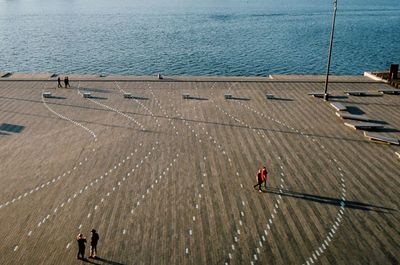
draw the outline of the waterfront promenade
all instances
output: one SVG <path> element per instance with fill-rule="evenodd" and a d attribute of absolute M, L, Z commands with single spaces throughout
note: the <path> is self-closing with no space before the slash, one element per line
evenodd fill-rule
<path fill-rule="evenodd" d="M 0 264 L 222 264 L 400 264 L 399 178 L 400 167 L 399 146 L 370 142 L 360 131 L 347 127 L 328 102 L 306 95 L 310 92 L 323 90 L 323 77 L 314 76 L 230 77 L 166 77 L 162 80 L 152 77 L 109 77 L 69 75 L 72 89 L 57 88 L 57 81 L 49 75 L 14 75 L 0 79 L 0 238 Z M 361 76 L 333 77 L 328 91 L 335 97 L 331 100 L 345 105 L 351 114 L 364 115 L 385 126 L 378 134 L 395 139 L 400 139 L 400 95 L 379 94 L 376 90 L 390 87 Z M 90 231 L 93 227 L 99 232 L 98 259 L 76 260 L 77 246 L 75 238 L 81 232 L 90 239 Z M 267 189 L 260 193 L 253 189 L 256 171 L 266 163 L 269 172 Z M 368 90 L 370 95 L 361 97 L 345 95 L 346 90 Z M 52 98 L 43 98 L 41 92 L 51 92 Z M 82 98 L 84 92 L 91 93 L 91 98 Z M 265 93 L 274 95 L 275 99 L 267 99 Z M 133 98 L 123 98 L 124 93 L 130 93 Z M 188 94 L 190 99 L 183 99 L 182 94 Z M 226 94 L 232 95 L 233 99 L 225 99 Z"/>

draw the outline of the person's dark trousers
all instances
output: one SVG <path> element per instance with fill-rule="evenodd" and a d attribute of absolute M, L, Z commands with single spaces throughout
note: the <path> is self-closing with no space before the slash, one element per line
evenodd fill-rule
<path fill-rule="evenodd" d="M 84 258 L 85 252 L 85 248 L 79 248 L 78 254 L 77 256 L 78 260 L 80 257 L 80 255 L 83 260 Z"/>
<path fill-rule="evenodd" d="M 97 254 L 97 244 L 92 244 L 91 247 L 90 253 L 91 251 L 90 256 L 95 257 Z"/>
<path fill-rule="evenodd" d="M 260 177 L 258 180 L 258 184 L 254 185 L 254 189 L 257 185 L 259 187 L 258 190 L 261 190 L 262 181 Z"/>

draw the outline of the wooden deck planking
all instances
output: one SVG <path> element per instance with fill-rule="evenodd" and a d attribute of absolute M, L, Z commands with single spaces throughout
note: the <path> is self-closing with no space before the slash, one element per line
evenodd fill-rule
<path fill-rule="evenodd" d="M 140 238 L 144 244 L 131 248 L 133 243 L 114 233 L 124 227 L 131 227 L 121 217 L 125 211 L 129 194 L 135 190 L 142 193 L 146 188 L 146 181 L 139 178 L 117 193 L 113 201 L 118 203 L 107 203 L 105 217 L 115 215 L 111 221 L 106 218 L 98 225 L 105 241 L 114 242 L 121 241 L 111 248 L 102 245 L 103 253 L 112 260 L 128 264 L 142 260 L 143 262 L 168 264 L 175 263 L 210 263 L 219 262 L 231 250 L 228 242 L 232 242 L 231 229 L 237 226 L 240 208 L 240 200 L 250 201 L 253 209 L 245 214 L 245 226 L 237 247 L 232 263 L 237 264 L 249 262 L 258 243 L 262 230 L 255 229 L 265 224 L 266 213 L 270 213 L 273 208 L 273 200 L 277 195 L 259 194 L 246 186 L 254 184 L 254 162 L 261 161 L 268 155 L 256 153 L 265 145 L 274 154 L 282 154 L 285 174 L 296 178 L 288 178 L 286 185 L 300 187 L 310 193 L 329 195 L 321 191 L 328 191 L 337 181 L 337 177 L 329 165 L 326 173 L 327 179 L 314 179 L 325 166 L 326 162 L 314 164 L 318 159 L 318 146 L 309 142 L 304 136 L 283 132 L 267 130 L 266 134 L 272 138 L 270 143 L 255 132 L 244 127 L 219 125 L 212 123 L 203 123 L 202 120 L 228 121 L 227 116 L 217 110 L 213 104 L 207 101 L 185 102 L 178 103 L 172 101 L 186 117 L 192 119 L 196 116 L 201 122 L 191 122 L 202 139 L 202 146 L 182 122 L 177 123 L 180 131 L 186 137 L 173 137 L 172 129 L 166 118 L 159 118 L 164 128 L 157 135 L 140 133 L 134 130 L 126 131 L 127 124 L 131 125 L 127 119 L 106 111 L 96 110 L 86 110 L 68 111 L 68 106 L 56 106 L 61 111 L 65 111 L 85 116 L 85 120 L 99 122 L 98 117 L 106 117 L 103 124 L 114 124 L 121 127 L 112 127 L 101 125 L 94 125 L 105 138 L 109 138 L 100 153 L 98 166 L 110 167 L 119 157 L 109 159 L 106 153 L 115 154 L 122 150 L 126 150 L 127 139 L 133 134 L 146 141 L 158 138 L 162 142 L 161 157 L 154 157 L 150 166 L 143 168 L 141 175 L 158 176 L 153 170 L 156 165 L 167 161 L 174 152 L 170 149 L 171 145 L 185 154 L 189 154 L 194 150 L 188 146 L 197 147 L 192 159 L 179 164 L 181 175 L 188 171 L 194 161 L 197 169 L 210 171 L 206 178 L 209 189 L 204 195 L 203 209 L 208 209 L 200 213 L 202 221 L 193 226 L 193 231 L 208 231 L 198 239 L 198 235 L 189 238 L 185 224 L 190 225 L 191 214 L 186 212 L 185 207 L 178 209 L 174 206 L 183 202 L 186 207 L 190 207 L 189 199 L 194 196 L 192 191 L 203 177 L 197 174 L 193 183 L 182 175 L 178 179 L 187 184 L 176 183 L 171 186 L 169 182 L 147 201 L 146 205 L 155 209 L 165 208 L 168 215 L 157 215 L 148 211 L 146 207 L 140 208 L 136 215 L 142 218 L 140 222 L 141 229 L 134 225 L 135 236 L 131 237 L 130 228 L 126 238 Z M 323 235 L 329 225 L 329 217 L 334 215 L 338 207 L 312 203 L 284 196 L 281 208 L 275 218 L 271 234 L 267 236 L 268 248 L 261 249 L 260 259 L 281 263 L 304 262 Z M 359 179 L 364 185 L 364 190 L 353 184 L 352 191 L 348 188 L 347 197 L 356 192 L 364 195 L 354 200 L 367 201 L 377 195 L 381 198 L 375 203 L 387 206 L 388 195 L 395 208 L 398 192 L 392 187 L 391 195 L 379 192 L 380 183 L 386 183 L 397 169 L 396 164 L 391 163 L 386 149 L 372 144 L 361 144 L 364 148 L 360 148 L 360 142 L 352 140 L 362 137 L 343 130 L 340 134 L 344 139 L 317 137 L 339 161 L 346 161 L 348 154 L 360 153 L 362 164 L 370 164 L 371 159 L 379 159 L 383 166 L 375 166 L 368 172 L 356 171 L 350 163 L 343 168 L 346 172 L 346 185 L 350 185 L 347 179 Z M 369 251 L 367 246 L 361 246 L 361 251 L 350 251 L 340 252 L 335 240 L 346 245 L 353 245 L 345 240 L 341 240 L 341 234 L 354 234 L 354 230 L 345 228 L 346 217 L 330 246 L 320 259 L 322 263 L 343 263 L 354 257 L 362 261 L 383 260 L 394 255 L 399 246 L 387 237 L 395 231 L 388 230 L 388 226 L 394 227 L 399 223 L 388 216 L 378 230 L 372 228 L 383 216 L 369 217 L 358 233 L 366 231 L 375 237 L 374 241 L 355 233 L 368 242 L 368 247 L 375 249 L 387 249 L 389 254 L 377 250 Z M 314 102 L 310 106 L 299 112 L 296 101 L 275 103 L 271 113 L 278 119 L 302 131 L 317 132 L 322 136 L 336 133 L 341 124 L 328 127 L 323 123 L 315 127 L 314 121 L 301 120 L 305 116 L 315 116 L 324 115 L 334 121 L 328 106 Z M 246 183 L 244 192 L 230 179 L 228 174 L 216 179 L 217 172 L 229 172 L 226 159 L 206 140 L 201 128 L 203 124 L 212 136 L 222 143 L 240 171 L 249 172 L 251 176 L 240 176 L 240 182 Z M 137 118 L 151 127 L 152 118 L 140 116 L 145 111 L 119 99 L 118 94 L 113 94 L 104 104 L 116 107 Z M 218 104 L 232 114 L 254 126 L 261 123 L 256 114 L 237 104 L 226 104 L 221 100 Z M 86 209 L 85 201 L 90 202 L 94 193 L 90 192 L 79 202 L 67 209 L 57 220 L 61 219 L 68 212 L 78 224 L 81 209 Z M 60 229 L 53 225 L 46 225 L 57 229 L 50 229 L 35 239 L 40 242 L 34 249 L 41 253 L 49 239 L 55 234 L 65 234 L 65 229 Z M 165 93 L 163 84 L 154 89 L 154 93 L 166 97 L 161 103 L 172 114 L 173 108 L 168 106 L 170 98 L 177 98 L 178 93 Z M 50 197 L 66 198 L 74 190 L 67 188 L 62 193 L 54 192 L 50 193 Z M 185 242 L 189 239 L 195 250 L 189 257 L 184 256 Z M 250 89 L 246 86 L 238 95 L 257 94 L 258 85 Z M 148 100 L 143 103 L 163 117 L 153 100 Z M 301 95 L 302 88 L 292 87 L 287 94 L 291 97 Z M 264 119 L 261 124 L 265 126 L 284 129 L 285 127 Z M 348 153 L 337 149 L 338 142 L 347 148 L 351 145 L 354 150 Z M 249 95 L 253 99 L 242 103 L 249 104 L 255 108 L 263 106 Z M 213 163 L 208 166 L 201 161 L 202 156 L 212 157 Z M 288 230 L 297 235 L 297 241 L 287 241 Z M 65 250 L 65 246 L 60 246 L 61 253 L 67 253 L 73 261 L 75 250 L 69 252 Z M 82 182 L 72 183 L 76 176 L 64 185 L 76 188 Z M 208 90 L 199 84 L 199 89 L 194 91 L 200 96 Z M 358 228 L 357 220 L 366 218 L 363 213 L 352 218 Z M 106 191 L 113 182 L 104 182 L 100 189 Z M 65 260 L 56 255 L 52 255 L 49 259 L 61 262 Z M 159 235 L 163 235 L 162 243 L 153 242 Z M 210 247 L 210 237 L 215 244 L 221 248 Z M 164 231 L 164 225 L 171 222 L 171 228 Z M 243 142 L 240 146 L 228 144 L 233 142 Z M 353 211 L 360 212 L 360 210 L 345 209 L 346 214 Z M 271 167 L 278 167 L 280 161 L 275 161 Z M 17 207 L 29 204 L 25 201 L 21 201 Z M 306 100 L 306 96 L 300 96 L 298 101 Z M 301 235 L 306 238 L 306 242 L 300 242 Z M 40 262 L 41 258 L 38 256 L 31 259 Z M 119 172 L 127 171 L 128 167 L 122 167 Z M 290 204 L 292 211 L 283 210 Z M 310 163 L 304 163 L 304 157 L 309 158 Z M 378 182 L 371 182 L 375 177 L 380 177 Z M 208 223 L 214 223 L 212 230 L 208 227 Z M 271 183 L 280 183 L 272 177 Z M 74 130 L 72 124 L 66 131 Z M 316 181 L 314 185 L 309 183 L 310 179 Z M 377 242 L 382 242 L 382 247 L 377 247 Z M 133 191 L 128 191 L 128 187 L 135 187 Z M 83 136 L 85 131 L 76 130 Z M 376 189 L 377 193 L 365 192 Z M 65 227 L 74 227 L 65 222 Z M 380 235 L 381 230 L 389 232 Z M 37 216 L 29 220 L 39 220 Z M 76 248 L 74 240 L 71 248 Z M 128 255 L 131 251 L 138 255 Z M 101 84 L 92 84 L 101 88 Z M 197 249 L 205 245 L 204 250 Z M 168 254 L 167 248 L 174 254 Z M 235 121 L 228 122 L 235 126 Z M 280 90 L 286 86 L 281 84 Z M 313 109 L 318 104 L 318 110 Z M 210 255 L 205 252 L 215 252 Z M 72 235 L 65 235 L 66 239 Z M 213 220 L 210 216 L 218 218 Z M 223 88 L 219 92 L 223 94 Z"/>

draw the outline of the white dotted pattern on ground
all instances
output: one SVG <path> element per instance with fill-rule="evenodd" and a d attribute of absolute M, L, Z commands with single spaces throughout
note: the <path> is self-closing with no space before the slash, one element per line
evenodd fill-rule
<path fill-rule="evenodd" d="M 303 265 L 308 264 L 314 264 L 318 259 L 326 250 L 340 226 L 343 219 L 345 209 L 346 195 L 346 188 L 344 176 L 343 171 L 339 165 L 337 168 L 340 175 L 341 184 L 341 188 L 340 188 L 342 196 L 341 195 L 340 209 L 332 222 L 331 228 L 327 231 L 329 231 L 322 243 L 314 249 Z M 307 138 L 311 138 L 309 136 L 302 132 L 276 119 L 270 117 L 260 112 L 241 102 L 237 102 L 242 106 L 254 112 L 263 117 L 273 121 L 279 124 L 284 126 L 289 129 L 301 134 Z M 324 152 L 328 153 L 326 147 L 321 143 L 319 144 Z M 333 158 L 334 162 L 338 164 L 337 158 Z M 313 143 L 317 141 L 316 139 L 312 139 Z"/>

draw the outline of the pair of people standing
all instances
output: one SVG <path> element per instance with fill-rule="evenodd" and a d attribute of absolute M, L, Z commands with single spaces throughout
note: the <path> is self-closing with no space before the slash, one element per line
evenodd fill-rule
<path fill-rule="evenodd" d="M 264 184 L 265 189 L 267 189 L 267 185 L 266 184 L 268 171 L 267 171 L 265 166 L 264 166 L 260 169 L 259 169 L 256 175 L 256 179 L 257 183 L 254 187 L 255 189 L 258 185 L 258 188 L 259 192 L 262 192 L 261 186 L 263 182 Z"/>
<path fill-rule="evenodd" d="M 71 87 L 69 83 L 69 79 L 67 75 L 64 79 L 64 82 L 65 88 L 70 87 Z M 62 88 L 61 79 L 62 78 L 58 77 L 58 87 L 61 88 Z"/>
<path fill-rule="evenodd" d="M 77 237 L 78 249 L 77 259 L 85 259 L 85 253 L 86 245 L 87 241 L 83 234 L 79 233 Z M 92 229 L 91 231 L 92 235 L 91 237 L 90 254 L 89 258 L 96 258 L 97 252 L 97 244 L 99 240 L 99 236 L 95 229 Z"/>

